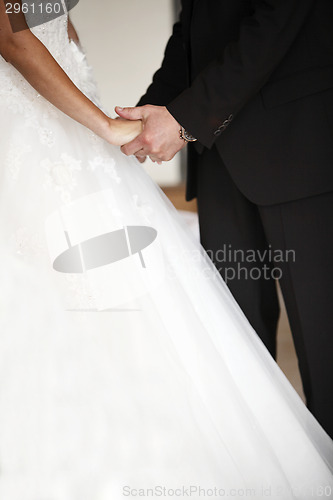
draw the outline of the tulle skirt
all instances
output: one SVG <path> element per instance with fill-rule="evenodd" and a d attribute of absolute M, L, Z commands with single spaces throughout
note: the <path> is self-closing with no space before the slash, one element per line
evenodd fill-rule
<path fill-rule="evenodd" d="M 333 445 L 331 440 L 303 404 L 252 329 L 207 256 L 168 200 L 135 160 L 124 157 L 118 149 L 108 145 L 40 99 L 24 114 L 6 99 L 1 100 L 0 205 L 0 495 L 3 500 L 120 500 L 125 497 L 238 498 L 306 499 L 332 496 Z"/>

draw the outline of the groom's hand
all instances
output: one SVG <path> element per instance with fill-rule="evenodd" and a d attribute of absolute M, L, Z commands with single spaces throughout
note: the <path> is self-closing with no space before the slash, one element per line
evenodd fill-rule
<path fill-rule="evenodd" d="M 168 111 L 166 107 L 147 105 L 142 107 L 130 108 L 124 108 L 116 107 L 115 110 L 120 117 L 130 120 L 142 120 L 143 126 L 143 130 L 141 134 L 132 141 L 121 148 L 123 153 L 128 156 L 134 155 L 138 158 L 148 156 L 154 161 L 158 162 L 171 160 L 179 150 L 185 147 L 186 143 L 180 136 L 180 125 Z"/>

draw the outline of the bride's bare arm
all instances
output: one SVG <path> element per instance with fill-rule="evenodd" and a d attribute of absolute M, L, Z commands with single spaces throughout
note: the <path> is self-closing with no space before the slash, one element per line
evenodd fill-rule
<path fill-rule="evenodd" d="M 0 53 L 5 60 L 14 66 L 35 89 L 39 93 L 65 114 L 85 126 L 104 139 L 116 145 L 123 145 L 135 138 L 141 131 L 141 121 L 133 123 L 120 120 L 112 120 L 106 115 L 85 96 L 73 83 L 45 47 L 28 29 L 13 33 L 9 19 L 5 9 L 5 2 L 0 1 Z M 25 22 L 24 14 L 20 13 L 14 15 L 22 17 L 16 21 L 22 26 Z"/>

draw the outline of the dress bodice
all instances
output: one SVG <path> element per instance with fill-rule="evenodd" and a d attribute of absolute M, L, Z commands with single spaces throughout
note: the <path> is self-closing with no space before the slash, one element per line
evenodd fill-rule
<path fill-rule="evenodd" d="M 32 28 L 30 30 L 43 44 L 70 78 L 81 91 L 94 102 L 98 105 L 97 89 L 93 78 L 91 69 L 86 60 L 86 56 L 81 47 L 68 38 L 68 12 L 50 21 Z M 45 112 L 51 105 L 41 97 L 35 89 L 31 87 L 22 75 L 0 55 L 0 101 L 7 104 L 10 107 L 25 114 L 31 113 L 33 107 L 38 109 L 38 102 L 44 106 Z M 29 24 L 28 16 L 26 16 L 27 22 Z"/>
<path fill-rule="evenodd" d="M 66 13 L 52 20 L 35 27 L 30 28 L 31 32 L 41 41 L 57 61 L 60 62 L 68 51 L 68 45 L 69 43 L 67 27 L 68 29 L 68 15 Z M 29 26 L 32 24 L 26 14 L 26 19 Z"/>

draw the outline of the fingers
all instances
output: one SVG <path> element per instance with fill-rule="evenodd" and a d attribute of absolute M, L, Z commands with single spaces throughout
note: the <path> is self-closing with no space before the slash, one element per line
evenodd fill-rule
<path fill-rule="evenodd" d="M 132 120 L 142 120 L 142 132 L 138 137 L 127 144 L 123 145 L 121 149 L 124 154 L 128 156 L 134 155 L 142 157 L 149 156 L 154 162 L 170 161 L 179 150 L 185 147 L 185 142 L 180 140 L 179 135 L 179 124 L 166 108 L 157 106 L 152 106 L 148 105 L 146 106 L 131 108 L 123 108 L 115 107 L 116 111 L 122 119 Z"/>
<path fill-rule="evenodd" d="M 141 120 L 143 117 L 143 112 L 142 107 L 130 107 L 126 108 L 118 107 L 118 105 L 115 109 L 116 113 L 122 118 L 129 120 Z"/>
<path fill-rule="evenodd" d="M 150 160 L 154 163 L 158 163 L 156 164 L 161 165 L 163 164 L 163 160 L 157 157 L 153 156 L 149 156 Z"/>
<path fill-rule="evenodd" d="M 135 155 L 137 160 L 142 164 L 146 161 L 147 157 L 148 156 L 143 156 Z"/>
<path fill-rule="evenodd" d="M 147 156 L 146 155 L 144 156 L 137 154 L 135 156 L 138 161 L 142 164 L 147 160 Z M 149 157 L 150 159 L 153 163 L 157 163 L 158 165 L 162 165 L 163 163 L 163 162 L 155 158 L 155 160 L 153 157 Z"/>
<path fill-rule="evenodd" d="M 121 147 L 121 151 L 126 155 L 129 156 L 139 154 L 139 156 L 146 156 L 145 153 L 139 153 L 139 152 L 143 147 L 141 139 L 141 134 L 132 141 L 127 144 L 126 144 Z"/>

